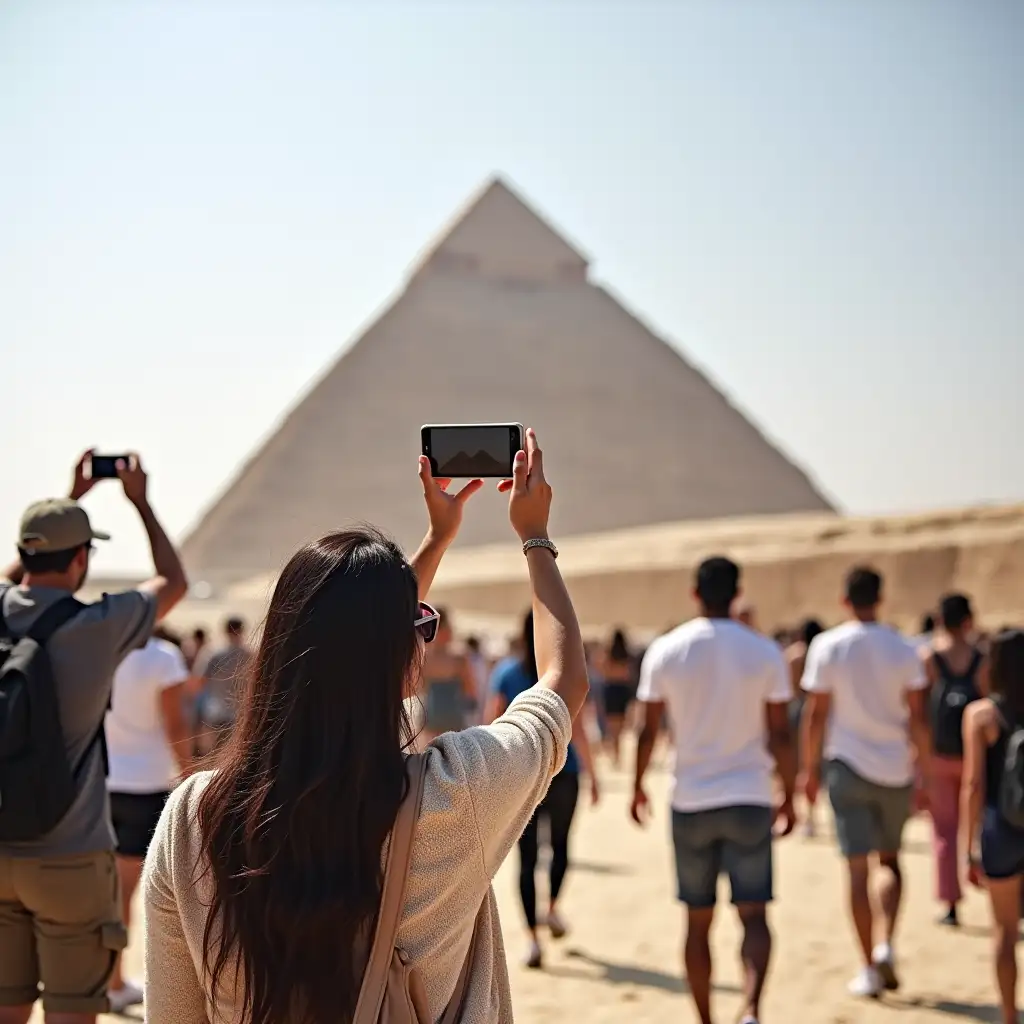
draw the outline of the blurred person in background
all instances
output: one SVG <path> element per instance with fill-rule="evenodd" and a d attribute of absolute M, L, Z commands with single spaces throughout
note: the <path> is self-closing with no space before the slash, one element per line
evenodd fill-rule
<path fill-rule="evenodd" d="M 836 836 L 848 869 L 850 912 L 864 965 L 847 987 L 851 995 L 873 998 L 899 987 L 894 950 L 894 932 L 904 892 L 900 858 L 904 826 L 911 813 L 916 781 L 919 806 L 926 807 L 931 775 L 931 742 L 927 698 L 928 683 L 920 659 L 904 637 L 879 621 L 883 582 L 879 572 L 860 565 L 847 574 L 844 601 L 850 620 L 813 638 L 807 654 L 802 687 L 806 691 L 801 750 L 803 788 L 809 804 L 815 802 L 824 777 L 835 816 Z M 871 895 L 872 857 L 881 880 L 877 894 L 882 916 L 882 940 L 875 944 L 875 916 Z"/>
<path fill-rule="evenodd" d="M 149 541 L 155 576 L 135 589 L 107 595 L 88 605 L 73 599 L 87 579 L 94 542 L 110 538 L 94 529 L 80 500 L 100 481 L 92 475 L 93 454 L 90 450 L 77 462 L 69 497 L 36 502 L 25 511 L 17 536 L 18 559 L 6 572 L 7 583 L 0 583 L 0 629 L 13 640 L 28 636 L 42 643 L 49 670 L 30 681 L 44 686 L 31 701 L 53 697 L 58 717 L 56 742 L 37 747 L 39 734 L 19 734 L 18 716 L 6 716 L 0 729 L 0 746 L 23 751 L 10 776 L 0 760 L 0 972 L 0 1024 L 26 1024 L 41 993 L 47 1024 L 94 1024 L 97 1014 L 108 1010 L 107 988 L 117 954 L 125 943 L 106 772 L 105 716 L 111 700 L 114 673 L 124 656 L 146 644 L 154 628 L 187 593 L 187 581 L 179 556 L 150 505 L 147 475 L 136 453 L 115 465 L 125 497 L 135 507 Z M 61 777 L 71 779 L 70 804 L 62 807 L 54 825 L 48 820 L 59 810 L 53 799 Z M 46 715 L 33 719 L 33 730 L 45 727 Z M 48 812 L 47 827 L 39 829 L 43 812 Z M 22 812 L 32 809 L 32 822 Z M 31 795 L 17 792 L 31 786 Z"/>
<path fill-rule="evenodd" d="M 621 738 L 627 715 L 635 697 L 635 685 L 636 663 L 630 651 L 624 630 L 616 629 L 607 645 L 600 646 L 595 652 L 594 667 L 602 681 L 603 701 L 605 716 L 606 740 L 614 767 L 618 768 L 620 763 Z"/>
<path fill-rule="evenodd" d="M 474 693 L 474 710 L 471 716 L 472 724 L 483 724 L 489 692 L 490 668 L 489 660 L 484 653 L 480 639 L 473 635 L 466 639 L 466 656 L 473 674 L 475 686 Z"/>
<path fill-rule="evenodd" d="M 203 627 L 194 628 L 191 633 L 182 643 L 182 651 L 185 658 L 186 665 L 190 672 L 194 670 L 197 663 L 205 654 L 208 642 L 208 633 Z"/>
<path fill-rule="evenodd" d="M 719 876 L 726 872 L 743 933 L 740 951 L 744 980 L 740 1024 L 758 1024 L 759 1009 L 772 953 L 772 936 L 767 919 L 767 905 L 773 898 L 773 828 L 778 823 L 780 835 L 790 834 L 795 824 L 793 797 L 796 775 L 795 749 L 789 726 L 790 683 L 782 652 L 774 642 L 735 620 L 729 613 L 739 596 L 740 566 L 726 557 L 711 557 L 698 566 L 693 593 L 701 615 L 652 642 L 642 661 L 638 696 L 645 717 L 637 746 L 631 818 L 642 826 L 648 818 L 649 802 L 643 785 L 656 738 L 666 711 L 670 720 L 675 756 L 672 827 L 678 900 L 686 906 L 685 966 L 688 982 L 701 1024 L 711 1024 L 712 957 L 709 938 L 716 908 Z M 782 801 L 774 808 L 773 769 L 782 782 Z"/>
<path fill-rule="evenodd" d="M 961 898 L 959 871 L 961 861 L 958 855 L 959 807 L 963 768 L 963 720 L 966 707 L 981 697 L 987 688 L 982 678 L 986 669 L 985 657 L 973 640 L 974 627 L 973 612 L 969 598 L 962 594 L 950 594 L 942 597 L 939 608 L 940 632 L 934 635 L 930 648 L 921 648 L 929 685 L 933 751 L 930 799 L 930 809 L 933 825 L 937 888 L 937 898 L 947 906 L 940 923 L 951 926 L 959 925 L 957 906 Z"/>
<path fill-rule="evenodd" d="M 193 667 L 197 690 L 196 705 L 196 752 L 199 757 L 205 757 L 221 747 L 226 740 L 235 722 L 237 713 L 237 699 L 252 661 L 252 651 L 245 643 L 245 623 L 240 617 L 232 617 L 227 620 L 224 627 L 225 642 L 223 646 L 211 652 L 206 649 Z"/>
<path fill-rule="evenodd" d="M 457 652 L 453 647 L 454 632 L 446 609 L 437 609 L 439 618 L 436 638 L 426 651 L 423 663 L 423 676 L 422 695 L 424 723 L 420 743 L 426 745 L 444 732 L 457 731 L 469 725 L 477 697 L 477 683 L 472 664 L 467 654 Z"/>
<path fill-rule="evenodd" d="M 757 630 L 757 623 L 756 608 L 753 603 L 746 599 L 739 599 L 736 603 L 734 610 L 734 618 L 739 622 L 753 630 Z"/>
<path fill-rule="evenodd" d="M 1003 1024 L 1018 1024 L 1016 947 L 1019 937 L 1024 869 L 1024 631 L 1009 628 L 994 636 L 988 654 L 988 680 L 992 693 L 969 705 L 964 714 L 963 728 L 964 748 L 960 824 L 960 845 L 965 857 L 969 882 L 988 891 L 994 926 L 994 960 Z"/>
<path fill-rule="evenodd" d="M 105 720 L 108 754 L 107 788 L 110 796 L 124 923 L 129 926 L 132 899 L 140 878 L 142 866 L 166 800 L 177 780 L 190 771 L 192 738 L 184 712 L 184 689 L 189 675 L 183 655 L 175 645 L 154 635 L 143 648 L 127 654 L 114 675 L 111 705 Z M 142 986 L 122 977 L 122 956 L 118 953 L 108 994 L 112 1012 L 119 1013 L 143 1000 Z"/>
<path fill-rule="evenodd" d="M 544 920 L 553 938 L 561 940 L 567 933 L 567 926 L 557 907 L 569 866 L 569 839 L 578 801 L 580 772 L 589 777 L 591 802 L 597 804 L 600 794 L 589 740 L 587 704 L 575 720 L 564 766 L 552 779 L 550 786 L 519 839 L 520 868 L 519 890 L 529 936 L 529 944 L 525 965 L 538 970 L 543 964 L 543 952 L 539 941 L 536 887 L 541 821 L 546 822 L 550 848 L 548 912 Z M 496 667 L 491 682 L 492 693 L 486 717 L 489 723 L 499 719 L 519 696 L 536 685 L 539 675 L 534 636 L 534 615 L 531 610 L 524 619 L 521 637 L 523 654 L 518 658 L 507 659 Z"/>
<path fill-rule="evenodd" d="M 807 655 L 810 645 L 816 636 L 823 632 L 823 627 L 817 619 L 807 619 L 797 632 L 798 638 L 786 648 L 785 655 L 789 670 L 793 693 L 793 697 L 790 707 L 790 722 L 794 737 L 799 737 L 805 693 L 801 686 Z M 814 837 L 816 833 L 815 812 L 815 802 L 808 801 L 805 819 L 801 827 L 804 835 L 808 837 Z"/>

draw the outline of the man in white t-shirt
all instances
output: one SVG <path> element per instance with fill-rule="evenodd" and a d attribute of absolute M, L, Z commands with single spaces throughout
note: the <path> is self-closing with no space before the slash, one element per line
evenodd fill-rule
<path fill-rule="evenodd" d="M 837 839 L 849 868 L 851 913 L 865 965 L 848 986 L 852 994 L 870 997 L 898 987 L 892 947 L 894 929 L 902 894 L 902 879 L 898 857 L 903 829 L 910 812 L 915 776 L 926 794 L 930 767 L 930 736 L 927 713 L 927 680 L 918 655 L 900 634 L 877 621 L 882 595 L 882 577 L 871 568 L 857 567 L 847 576 L 844 602 L 852 616 L 851 620 L 816 637 L 809 647 L 802 685 L 807 694 L 803 719 L 801 760 L 804 767 L 803 789 L 812 802 L 820 790 L 823 760 L 827 787 L 835 815 Z M 876 854 L 882 874 L 879 899 L 884 921 L 884 940 L 874 945 L 874 925 L 869 888 L 869 855 Z"/>
<path fill-rule="evenodd" d="M 740 1024 L 756 1024 L 772 943 L 765 906 L 773 897 L 772 832 L 775 818 L 782 819 L 781 835 L 790 833 L 795 821 L 792 803 L 796 766 L 787 712 L 793 689 L 779 645 L 730 618 L 730 609 L 739 592 L 739 567 L 727 558 L 717 557 L 704 561 L 697 571 L 695 593 L 701 615 L 654 641 L 643 658 L 637 698 L 646 711 L 638 745 L 632 817 L 642 824 L 648 802 L 642 783 L 666 708 L 675 748 L 675 784 L 672 807 L 678 897 L 688 908 L 684 959 L 689 984 L 702 1024 L 710 1024 L 711 960 L 709 934 L 715 907 L 719 874 L 727 873 L 744 932 L 741 953 L 745 969 L 745 1010 Z M 773 810 L 773 770 L 777 767 L 784 788 L 779 810 Z"/>
<path fill-rule="evenodd" d="M 189 768 L 191 740 L 183 709 L 184 687 L 189 675 L 184 656 L 174 644 L 154 636 L 144 647 L 127 655 L 114 674 L 111 702 L 105 723 L 109 764 L 107 786 L 110 796 L 112 822 L 117 842 L 117 859 L 125 926 L 129 924 L 131 900 L 139 881 L 142 865 L 168 795 L 180 774 Z M 141 986 L 124 981 L 119 956 L 107 993 L 114 1013 L 143 1000 Z"/>

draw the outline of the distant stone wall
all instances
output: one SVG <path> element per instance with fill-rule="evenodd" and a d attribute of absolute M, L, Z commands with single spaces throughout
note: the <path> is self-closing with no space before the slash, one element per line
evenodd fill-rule
<path fill-rule="evenodd" d="M 1024 509 L 1019 523 L 1007 526 L 1006 517 L 967 523 L 957 518 L 928 531 L 908 528 L 903 536 L 893 534 L 890 522 L 851 530 L 852 536 L 840 536 L 810 543 L 806 537 L 795 537 L 790 555 L 774 536 L 770 545 L 759 545 L 752 540 L 715 538 L 691 546 L 693 554 L 640 566 L 617 568 L 612 557 L 603 571 L 594 567 L 593 549 L 601 542 L 599 537 L 589 538 L 585 569 L 575 570 L 569 557 L 564 565 L 567 580 L 580 620 L 592 627 L 620 624 L 639 630 L 656 632 L 695 614 L 691 592 L 694 569 L 702 557 L 715 552 L 734 556 L 742 565 L 744 595 L 756 606 L 759 625 L 766 630 L 792 626 L 811 615 L 831 624 L 843 618 L 841 599 L 844 576 L 854 564 L 869 564 L 882 573 L 886 581 L 885 621 L 913 631 L 925 611 L 933 609 L 943 592 L 959 590 L 973 597 L 979 618 L 988 629 L 1024 621 Z M 529 592 L 525 576 L 511 578 L 506 570 L 488 581 L 478 569 L 473 579 L 444 578 L 436 585 L 431 597 L 456 611 L 462 609 L 516 617 L 527 607 Z M 622 534 L 618 534 L 614 547 L 621 547 Z M 942 543 L 943 532 L 949 535 L 949 542 Z"/>

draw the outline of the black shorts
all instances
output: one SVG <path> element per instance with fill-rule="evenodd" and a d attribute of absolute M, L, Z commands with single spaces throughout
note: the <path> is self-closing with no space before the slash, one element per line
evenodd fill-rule
<path fill-rule="evenodd" d="M 111 792 L 110 797 L 112 821 L 117 841 L 117 853 L 122 856 L 144 858 L 155 833 L 162 810 L 169 796 L 169 792 L 161 792 L 144 794 Z"/>
<path fill-rule="evenodd" d="M 604 703 L 606 716 L 624 716 L 634 698 L 633 687 L 627 683 L 612 682 L 604 684 Z"/>

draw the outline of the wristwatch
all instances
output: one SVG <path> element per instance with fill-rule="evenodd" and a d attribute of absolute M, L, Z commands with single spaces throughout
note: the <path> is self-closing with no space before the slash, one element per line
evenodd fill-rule
<path fill-rule="evenodd" d="M 554 558 L 558 558 L 558 550 L 556 546 L 550 539 L 542 538 L 534 538 L 524 542 L 523 547 L 523 552 L 525 556 L 531 550 L 537 548 L 545 549 L 551 552 Z"/>

